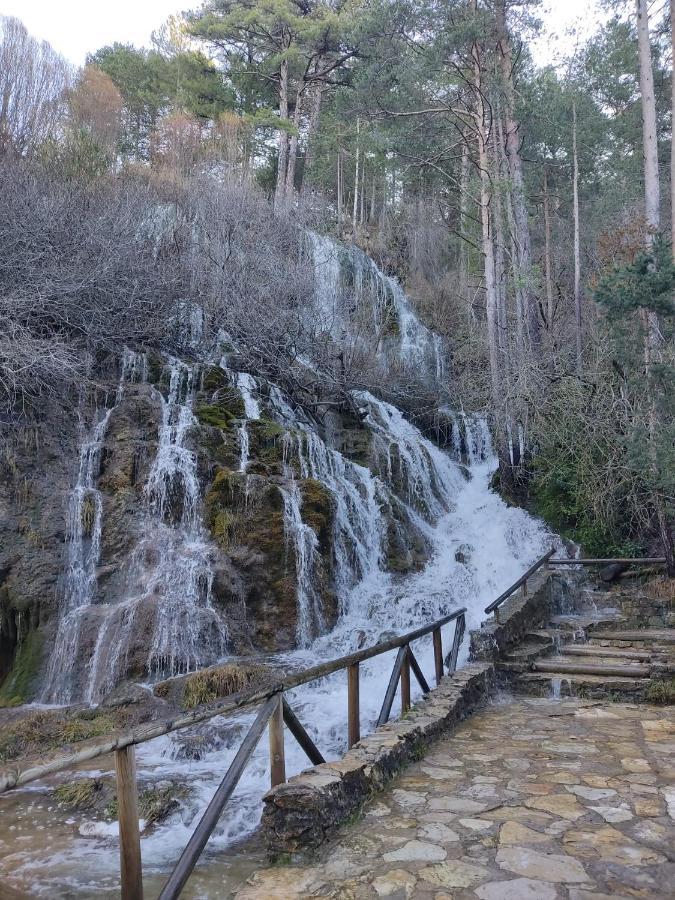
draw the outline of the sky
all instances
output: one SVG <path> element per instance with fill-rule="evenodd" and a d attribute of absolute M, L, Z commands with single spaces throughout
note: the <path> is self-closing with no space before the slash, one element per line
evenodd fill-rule
<path fill-rule="evenodd" d="M 0 13 L 19 17 L 33 36 L 49 41 L 55 49 L 76 65 L 83 64 L 87 54 L 116 41 L 143 46 L 149 44 L 152 31 L 160 27 L 169 15 L 201 6 L 200 0 L 98 0 L 0 0 Z M 574 45 L 566 32 L 571 26 L 588 33 L 596 20 L 598 0 L 545 0 L 539 14 L 545 24 L 547 33 L 536 41 L 532 49 L 535 60 L 540 65 L 556 61 L 564 51 Z"/>

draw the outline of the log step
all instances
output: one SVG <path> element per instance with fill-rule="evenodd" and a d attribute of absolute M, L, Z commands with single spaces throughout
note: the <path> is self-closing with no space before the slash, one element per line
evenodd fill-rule
<path fill-rule="evenodd" d="M 610 631 L 600 630 L 592 632 L 589 636 L 589 640 L 606 640 L 636 642 L 651 641 L 671 644 L 675 644 L 675 629 L 642 629 L 630 631 Z"/>
<path fill-rule="evenodd" d="M 566 645 L 564 649 L 564 655 L 570 655 L 597 658 L 608 657 L 618 660 L 625 659 L 643 660 L 649 661 L 653 655 L 652 651 L 621 647 L 619 648 L 603 647 L 595 645 L 583 644 L 578 645 Z"/>
<path fill-rule="evenodd" d="M 582 662 L 562 656 L 557 656 L 537 660 L 534 664 L 534 671 L 563 675 L 567 674 L 613 676 L 632 678 L 649 678 L 650 672 L 649 666 L 637 664 L 611 664 L 603 665 Z"/>

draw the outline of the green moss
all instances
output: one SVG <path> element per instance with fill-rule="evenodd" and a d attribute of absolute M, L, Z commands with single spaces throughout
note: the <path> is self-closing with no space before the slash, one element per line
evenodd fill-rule
<path fill-rule="evenodd" d="M 149 383 L 155 385 L 159 384 L 162 378 L 164 366 L 163 360 L 160 355 L 154 352 L 149 352 L 147 355 L 147 375 Z"/>
<path fill-rule="evenodd" d="M 322 550 L 327 550 L 330 545 L 334 512 L 334 500 L 332 494 L 319 480 L 309 478 L 302 481 L 300 485 L 302 500 L 302 520 L 313 528 L 319 539 Z"/>
<path fill-rule="evenodd" d="M 229 388 L 229 382 L 226 374 L 219 366 L 213 366 L 205 369 L 202 378 L 202 389 L 207 392 L 214 392 L 223 388 Z"/>
<path fill-rule="evenodd" d="M 200 424 L 212 427 L 219 428 L 223 430 L 227 429 L 235 417 L 229 411 L 225 406 L 219 403 L 211 403 L 209 404 L 199 404 L 195 410 L 195 414 Z"/>
<path fill-rule="evenodd" d="M 30 630 L 21 643 L 17 651 L 13 666 L 0 687 L 0 706 L 16 706 L 32 698 L 36 679 L 39 672 L 42 660 L 43 642 L 42 634 L 36 630 Z"/>
<path fill-rule="evenodd" d="M 675 704 L 675 679 L 660 681 L 652 681 L 647 689 L 645 693 L 645 700 L 650 703 L 661 705 L 671 705 Z"/>
<path fill-rule="evenodd" d="M 115 730 L 116 724 L 114 720 L 108 713 L 98 713 L 93 716 L 89 716 L 86 711 L 66 722 L 61 731 L 59 743 L 72 743 L 107 734 Z"/>

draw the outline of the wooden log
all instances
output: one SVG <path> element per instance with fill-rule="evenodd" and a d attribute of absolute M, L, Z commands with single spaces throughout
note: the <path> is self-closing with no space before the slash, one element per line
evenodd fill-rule
<path fill-rule="evenodd" d="M 465 630 L 465 620 L 463 614 L 456 622 L 452 648 L 448 660 L 448 674 L 453 675 L 457 669 L 458 656 Z"/>
<path fill-rule="evenodd" d="M 379 717 L 378 716 L 377 726 L 382 726 L 388 721 L 399 680 L 404 657 L 406 652 L 405 647 L 400 647 L 393 668 L 385 695 Z"/>
<path fill-rule="evenodd" d="M 324 763 L 325 759 L 312 740 L 295 713 L 284 698 L 283 701 L 283 715 L 285 723 L 309 759 L 315 766 Z"/>
<path fill-rule="evenodd" d="M 400 679 L 401 697 L 401 711 L 403 715 L 408 712 L 411 706 L 410 662 L 409 653 L 409 647 L 404 648 L 404 656 L 401 667 Z"/>
<path fill-rule="evenodd" d="M 492 613 L 537 571 L 541 567 L 549 561 L 556 549 L 552 548 L 540 558 L 515 582 L 494 601 L 485 608 L 485 613 Z"/>
<path fill-rule="evenodd" d="M 412 649 L 408 646 L 408 658 L 410 665 L 410 667 L 424 694 L 430 693 L 430 687 L 422 671 L 418 661 L 413 653 Z"/>
<path fill-rule="evenodd" d="M 255 749 L 265 729 L 270 718 L 277 708 L 279 702 L 276 694 L 263 705 L 208 806 L 159 896 L 159 900 L 176 900 L 179 896 L 218 821 L 223 809 L 236 787 L 248 761 Z"/>
<path fill-rule="evenodd" d="M 444 673 L 443 662 L 442 639 L 441 628 L 437 628 L 432 632 L 434 656 L 436 685 L 440 685 Z"/>
<path fill-rule="evenodd" d="M 142 868 L 138 811 L 138 796 L 134 747 L 127 747 L 115 752 L 115 767 L 116 771 L 121 883 L 121 900 L 143 900 Z"/>
<path fill-rule="evenodd" d="M 285 764 L 283 701 L 283 696 L 279 693 L 276 707 L 269 720 L 268 732 L 269 736 L 270 772 L 271 788 L 286 782 Z"/>
<path fill-rule="evenodd" d="M 349 749 L 360 740 L 360 707 L 359 662 L 348 667 L 347 671 L 348 685 L 348 747 Z"/>

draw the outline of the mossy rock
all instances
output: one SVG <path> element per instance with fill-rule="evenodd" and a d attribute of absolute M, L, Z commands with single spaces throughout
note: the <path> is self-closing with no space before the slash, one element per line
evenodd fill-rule
<path fill-rule="evenodd" d="M 17 706 L 31 699 L 35 693 L 36 682 L 40 671 L 43 654 L 43 635 L 37 630 L 30 630 L 18 647 L 13 665 L 0 687 L 0 706 Z"/>
<path fill-rule="evenodd" d="M 675 679 L 657 680 L 651 681 L 645 693 L 645 701 L 659 705 L 675 705 Z"/>
<path fill-rule="evenodd" d="M 147 374 L 148 382 L 153 385 L 159 385 L 163 378 L 164 366 L 164 362 L 161 356 L 152 350 L 147 353 Z"/>
<path fill-rule="evenodd" d="M 201 425 L 208 426 L 225 430 L 231 425 L 235 417 L 229 410 L 226 405 L 218 402 L 212 403 L 203 403 L 196 406 L 195 411 L 196 417 Z"/>
<path fill-rule="evenodd" d="M 210 668 L 187 677 L 184 682 L 184 688 L 181 705 L 184 708 L 189 709 L 241 691 L 254 684 L 262 681 L 267 673 L 267 668 L 258 665 L 234 664 L 226 664 L 221 666 Z"/>
<path fill-rule="evenodd" d="M 315 479 L 303 479 L 300 483 L 300 488 L 302 499 L 301 513 L 303 521 L 314 530 L 319 540 L 320 550 L 324 554 L 330 551 L 331 547 L 332 529 L 335 511 L 335 503 L 333 495 L 323 483 Z"/>
<path fill-rule="evenodd" d="M 95 710 L 85 710 L 73 715 L 54 710 L 39 710 L 29 713 L 5 726 L 0 737 L 0 761 L 37 754 L 84 740 L 109 734 L 118 729 L 121 723 L 108 713 Z"/>
<path fill-rule="evenodd" d="M 91 809 L 99 803 L 104 795 L 103 783 L 98 779 L 79 779 L 58 785 L 52 792 L 53 799 L 60 805 L 73 810 Z"/>
<path fill-rule="evenodd" d="M 204 369 L 202 376 L 202 390 L 211 393 L 225 388 L 229 389 L 231 386 L 227 374 L 218 366 L 212 366 Z"/>

